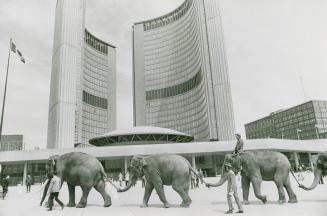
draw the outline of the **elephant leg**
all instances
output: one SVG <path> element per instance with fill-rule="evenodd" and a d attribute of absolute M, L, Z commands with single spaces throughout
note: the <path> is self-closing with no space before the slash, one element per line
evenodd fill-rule
<path fill-rule="evenodd" d="M 285 203 L 286 201 L 284 190 L 284 187 L 281 181 L 277 179 L 278 180 L 274 180 L 275 184 L 276 184 L 279 196 L 278 202 L 281 203 Z"/>
<path fill-rule="evenodd" d="M 69 204 L 68 202 L 67 207 L 74 207 L 76 206 L 75 201 L 75 186 L 68 183 L 67 183 L 69 191 Z"/>
<path fill-rule="evenodd" d="M 289 201 L 287 202 L 292 203 L 297 203 L 298 201 L 297 202 L 297 197 L 293 190 L 291 186 L 291 184 L 289 176 L 287 176 L 285 183 L 284 181 L 284 186 L 287 192 L 289 197 Z"/>
<path fill-rule="evenodd" d="M 87 203 L 87 198 L 90 191 L 92 187 L 82 186 L 81 185 L 82 191 L 82 196 L 80 201 L 76 207 L 79 208 L 85 208 Z"/>
<path fill-rule="evenodd" d="M 159 183 L 153 183 L 155 189 L 160 199 L 164 204 L 165 209 L 166 208 L 169 208 L 170 206 L 166 199 L 164 191 L 164 188 L 162 182 L 157 182 Z"/>
<path fill-rule="evenodd" d="M 261 185 L 262 179 L 258 178 L 254 178 L 253 180 L 252 178 L 252 185 L 254 190 L 255 196 L 259 199 L 265 204 L 267 201 L 267 200 L 266 196 L 262 195 L 261 192 Z"/>
<path fill-rule="evenodd" d="M 250 179 L 244 176 L 243 175 L 241 181 L 242 187 L 243 199 L 243 203 L 246 205 L 250 204 L 249 203 L 248 199 L 249 195 L 250 183 Z"/>
<path fill-rule="evenodd" d="M 175 185 L 173 184 L 172 186 L 175 191 L 180 195 L 183 201 L 182 202 L 180 206 L 183 207 L 189 207 L 189 206 L 192 202 L 192 201 L 188 194 L 189 186 L 186 188 L 184 185 L 184 187 L 180 185 Z"/>
<path fill-rule="evenodd" d="M 154 188 L 153 184 L 151 182 L 147 181 L 145 187 L 145 191 L 143 199 L 143 204 L 139 207 L 148 207 L 148 202 L 152 192 Z"/>
<path fill-rule="evenodd" d="M 106 193 L 105 188 L 105 182 L 101 179 L 94 187 L 102 196 L 104 200 L 104 207 L 108 207 L 112 205 L 111 199 L 109 195 Z"/>

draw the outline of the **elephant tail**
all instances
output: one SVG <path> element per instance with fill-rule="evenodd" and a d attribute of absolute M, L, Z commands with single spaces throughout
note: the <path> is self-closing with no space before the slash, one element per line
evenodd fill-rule
<path fill-rule="evenodd" d="M 118 190 L 119 188 L 107 177 L 106 173 L 102 170 L 102 175 L 109 183 L 113 185 L 114 188 Z"/>
<path fill-rule="evenodd" d="M 203 178 L 203 176 L 202 176 L 191 166 L 189 166 L 190 173 L 191 172 L 193 172 L 197 177 L 198 178 L 200 179 L 202 183 L 206 183 Z"/>

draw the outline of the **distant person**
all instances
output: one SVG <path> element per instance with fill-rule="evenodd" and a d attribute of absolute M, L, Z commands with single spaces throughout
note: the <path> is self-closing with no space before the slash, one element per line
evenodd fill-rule
<path fill-rule="evenodd" d="M 48 202 L 48 207 L 49 207 L 48 211 L 52 211 L 53 204 L 53 200 L 55 199 L 57 203 L 61 206 L 62 210 L 64 208 L 64 204 L 58 198 L 61 186 L 61 179 L 58 177 L 56 172 L 53 173 L 55 174 L 50 174 L 50 176 L 53 176 L 50 182 L 50 184 L 48 190 L 49 197 Z"/>
<path fill-rule="evenodd" d="M 196 179 L 196 175 L 192 172 L 191 173 L 191 189 L 195 189 L 196 185 L 196 181 L 195 183 Z"/>
<path fill-rule="evenodd" d="M 145 176 L 142 176 L 141 180 L 142 182 L 142 188 L 144 188 L 146 184 L 146 180 Z"/>
<path fill-rule="evenodd" d="M 242 152 L 243 152 L 244 144 L 243 140 L 241 139 L 241 135 L 239 134 L 235 134 L 236 140 L 237 138 L 237 143 L 234 150 L 234 154 L 237 155 Z"/>
<path fill-rule="evenodd" d="M 118 178 L 120 186 L 122 186 L 123 178 L 123 176 L 121 172 L 120 172 L 118 176 Z"/>
<path fill-rule="evenodd" d="M 129 173 L 128 171 L 125 175 L 125 184 L 127 187 L 127 185 L 129 181 Z"/>
<path fill-rule="evenodd" d="M 3 200 L 5 198 L 7 193 L 8 193 L 9 182 L 10 176 L 8 175 L 3 179 L 2 183 L 3 197 L 2 195 Z"/>
<path fill-rule="evenodd" d="M 233 207 L 232 200 L 232 195 L 233 195 L 238 207 L 238 212 L 236 213 L 241 213 L 245 212 L 243 210 L 242 204 L 238 196 L 236 180 L 234 171 L 232 169 L 232 165 L 228 163 L 226 163 L 224 167 L 225 171 L 222 177 L 220 178 L 225 178 L 225 180 L 221 181 L 221 180 L 217 183 L 216 184 L 206 183 L 207 188 L 211 187 L 215 187 L 220 186 L 225 183 L 226 179 L 228 181 L 227 192 L 227 199 L 229 208 L 228 211 L 224 212 L 227 214 L 232 214 L 234 209 Z"/>
<path fill-rule="evenodd" d="M 32 179 L 31 175 L 28 174 L 25 181 L 26 187 L 26 192 L 30 192 L 31 187 L 33 179 L 32 181 Z"/>
<path fill-rule="evenodd" d="M 43 187 L 44 188 L 43 193 L 43 195 L 40 202 L 40 206 L 42 206 L 43 202 L 45 199 L 47 195 L 49 186 L 52 178 L 52 175 L 48 174 L 47 173 L 47 178 L 43 185 L 42 184 L 41 191 Z"/>

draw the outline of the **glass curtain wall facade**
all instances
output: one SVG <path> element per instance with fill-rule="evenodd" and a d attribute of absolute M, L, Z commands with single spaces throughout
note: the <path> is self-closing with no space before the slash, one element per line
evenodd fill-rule
<path fill-rule="evenodd" d="M 85 9 L 86 5 L 85 0 L 69 0 L 71 1 L 58 0 L 56 7 L 55 27 L 51 79 L 47 148 L 70 148 L 76 146 L 87 146 L 89 139 L 98 136 L 115 129 L 116 125 L 116 54 L 115 47 L 99 39 L 90 33 L 85 27 Z"/>
<path fill-rule="evenodd" d="M 247 139 L 271 138 L 294 139 L 318 139 L 327 138 L 327 101 L 310 101 L 290 108 L 286 110 L 283 110 L 272 113 L 268 116 L 245 125 L 246 135 Z"/>
<path fill-rule="evenodd" d="M 1 140 L 1 151 L 12 151 L 23 150 L 24 148 L 23 135 L 2 135 Z"/>
<path fill-rule="evenodd" d="M 180 7 L 168 14 L 154 19 L 134 24 L 133 29 L 133 49 L 134 113 L 134 126 L 140 126 L 147 125 L 173 129 L 185 133 L 193 135 L 196 140 L 228 140 L 234 138 L 234 120 L 230 87 L 226 57 L 224 49 L 224 43 L 218 2 L 214 0 L 186 0 Z"/>

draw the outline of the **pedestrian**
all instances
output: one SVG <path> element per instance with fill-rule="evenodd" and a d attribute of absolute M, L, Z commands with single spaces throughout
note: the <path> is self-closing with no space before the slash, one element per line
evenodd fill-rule
<path fill-rule="evenodd" d="M 57 203 L 61 206 L 62 210 L 64 208 L 64 204 L 58 198 L 61 186 L 61 179 L 58 177 L 56 172 L 54 172 L 53 175 L 51 173 L 50 175 L 52 178 L 50 182 L 50 184 L 48 190 L 49 197 L 48 202 L 48 207 L 49 207 L 48 211 L 52 211 L 53 204 L 53 200 L 55 199 Z"/>
<path fill-rule="evenodd" d="M 146 180 L 145 176 L 142 176 L 141 181 L 142 179 L 142 188 L 144 188 L 146 184 Z"/>
<path fill-rule="evenodd" d="M 243 152 L 244 144 L 243 140 L 241 139 L 241 135 L 239 134 L 235 134 L 236 140 L 237 138 L 237 143 L 234 150 L 234 154 L 237 155 L 242 152 Z"/>
<path fill-rule="evenodd" d="M 127 185 L 129 181 L 129 173 L 128 171 L 125 175 L 125 184 L 127 187 Z"/>
<path fill-rule="evenodd" d="M 241 202 L 238 196 L 237 190 L 237 186 L 236 182 L 235 175 L 234 171 L 232 169 L 232 165 L 228 163 L 226 163 L 224 167 L 225 171 L 222 177 L 220 177 L 224 179 L 222 179 L 217 183 L 216 184 L 206 183 L 207 188 L 211 187 L 215 187 L 220 186 L 226 182 L 226 180 L 228 181 L 227 190 L 227 198 L 229 209 L 224 213 L 229 214 L 233 213 L 234 207 L 233 209 L 232 199 L 232 195 L 233 195 L 238 207 L 238 212 L 236 213 L 242 213 L 244 212 L 243 209 Z"/>
<path fill-rule="evenodd" d="M 26 187 L 26 192 L 30 192 L 31 187 L 32 183 L 32 179 L 31 175 L 28 174 L 25 181 Z"/>
<path fill-rule="evenodd" d="M 120 172 L 118 176 L 120 186 L 122 187 L 123 177 L 122 173 Z"/>
<path fill-rule="evenodd" d="M 42 206 L 43 202 L 47 196 L 49 187 L 52 177 L 52 175 L 48 174 L 47 173 L 47 178 L 42 187 L 41 186 L 41 191 L 43 187 L 44 188 L 43 190 L 43 194 L 40 202 L 40 206 Z"/>
<path fill-rule="evenodd" d="M 199 177 L 196 177 L 196 186 L 198 189 L 199 185 Z"/>
<path fill-rule="evenodd" d="M 191 173 L 191 189 L 195 189 L 196 185 L 195 183 L 196 179 L 196 175 L 192 172 Z"/>
<path fill-rule="evenodd" d="M 9 181 L 10 177 L 8 174 L 2 181 L 2 189 L 3 193 L 2 197 L 3 199 L 5 198 L 7 193 L 8 193 Z"/>

